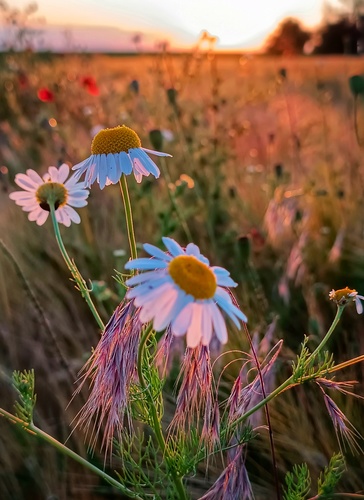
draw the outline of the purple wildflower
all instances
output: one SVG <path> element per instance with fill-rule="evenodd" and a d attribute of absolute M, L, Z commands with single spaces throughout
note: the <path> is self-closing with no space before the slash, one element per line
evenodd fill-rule
<path fill-rule="evenodd" d="M 227 401 L 227 406 L 229 409 L 228 420 L 230 424 L 233 423 L 236 418 L 238 418 L 246 413 L 248 409 L 258 404 L 262 397 L 261 379 L 258 372 L 253 381 L 246 385 L 244 385 L 244 380 L 246 377 L 246 368 L 245 363 L 240 372 L 238 377 L 234 383 L 231 393 Z M 281 349 L 283 342 L 279 341 L 271 350 L 261 364 L 261 374 L 265 387 L 268 383 L 270 387 L 271 375 L 275 373 L 272 369 Z"/>
<path fill-rule="evenodd" d="M 251 485 L 245 465 L 245 456 L 243 447 L 239 447 L 234 457 L 213 485 L 200 500 L 252 500 L 254 497 Z"/>
<path fill-rule="evenodd" d="M 177 337 L 172 334 L 170 325 L 165 331 L 158 344 L 157 352 L 155 358 L 155 363 L 160 373 L 161 377 L 165 377 L 169 373 L 171 369 L 175 358 L 179 360 L 182 358 L 185 350 L 185 345 L 184 341 L 181 337 Z"/>
<path fill-rule="evenodd" d="M 363 437 L 357 430 L 333 400 L 324 390 L 322 386 L 323 385 L 327 386 L 328 379 L 324 385 L 321 379 L 317 379 L 317 383 L 323 393 L 325 405 L 329 415 L 333 423 L 335 431 L 340 447 L 342 443 L 348 445 L 352 453 L 363 453 L 362 449 L 356 439 L 363 439 Z M 336 385 L 341 383 L 339 382 L 333 382 Z M 343 392 L 342 388 L 340 392 Z"/>
<path fill-rule="evenodd" d="M 139 313 L 130 302 L 126 303 L 123 301 L 116 309 L 107 325 L 95 350 L 83 369 L 84 373 L 81 378 L 81 383 L 76 392 L 80 392 L 86 380 L 90 379 L 91 390 L 88 400 L 77 416 L 76 426 L 82 426 L 90 435 L 92 448 L 94 448 L 102 426 L 104 426 L 104 433 L 101 446 L 107 451 L 111 445 L 115 431 L 120 436 L 128 403 L 130 386 L 136 373 L 137 354 L 141 328 Z"/>
<path fill-rule="evenodd" d="M 202 415 L 208 404 L 211 404 L 212 392 L 212 382 L 213 376 L 209 348 L 200 344 L 197 348 L 187 348 L 185 354 L 179 377 L 181 384 L 177 398 L 175 415 L 171 423 L 171 429 L 181 430 L 189 427 L 194 422 L 199 422 Z"/>
<path fill-rule="evenodd" d="M 213 401 L 212 395 L 210 395 L 207 400 L 205 410 L 204 421 L 202 430 L 201 435 L 201 442 L 205 445 L 207 450 L 207 454 L 211 453 L 220 443 L 220 417 L 219 406 L 217 400 Z"/>

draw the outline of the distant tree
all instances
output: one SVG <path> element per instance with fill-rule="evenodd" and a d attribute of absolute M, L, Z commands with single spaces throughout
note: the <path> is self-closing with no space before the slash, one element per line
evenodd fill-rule
<path fill-rule="evenodd" d="M 273 33 L 268 38 L 265 43 L 265 53 L 273 55 L 295 55 L 302 54 L 305 44 L 310 38 L 310 33 L 302 28 L 300 22 L 292 18 L 287 18 L 281 22 Z"/>
<path fill-rule="evenodd" d="M 358 50 L 358 42 L 361 36 L 361 33 L 355 22 L 347 17 L 342 17 L 339 20 L 325 24 L 320 30 L 317 37 L 319 41 L 316 45 L 313 53 L 320 54 L 357 54 Z"/>
<path fill-rule="evenodd" d="M 6 39 L 1 48 L 3 50 L 14 50 L 21 51 L 33 48 L 37 38 L 41 37 L 41 31 L 32 27 L 31 25 L 34 20 L 32 17 L 38 8 L 37 4 L 34 1 L 24 6 L 22 10 L 12 7 L 4 0 L 0 0 L 0 25 L 5 25 L 6 29 Z"/>

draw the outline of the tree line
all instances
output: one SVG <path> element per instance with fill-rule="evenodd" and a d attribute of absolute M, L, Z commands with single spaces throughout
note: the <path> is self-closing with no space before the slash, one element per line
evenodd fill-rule
<path fill-rule="evenodd" d="M 284 19 L 268 37 L 264 45 L 264 53 L 271 55 L 327 54 L 360 54 L 364 53 L 364 0 L 342 0 L 343 9 L 335 9 L 328 4 L 325 4 L 322 23 L 318 28 L 311 30 L 305 29 L 298 19 L 291 18 Z"/>

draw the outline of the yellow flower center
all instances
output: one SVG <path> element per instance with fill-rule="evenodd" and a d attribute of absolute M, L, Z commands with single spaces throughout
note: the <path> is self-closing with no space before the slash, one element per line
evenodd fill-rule
<path fill-rule="evenodd" d="M 40 206 L 43 210 L 50 211 L 49 203 L 54 203 L 55 209 L 56 210 L 60 207 L 64 206 L 67 202 L 68 198 L 68 192 L 64 185 L 60 183 L 54 182 L 46 182 L 39 186 L 35 194 L 38 202 Z"/>
<path fill-rule="evenodd" d="M 141 142 L 139 136 L 133 130 L 123 124 L 114 128 L 109 128 L 102 130 L 95 135 L 91 145 L 91 152 L 93 155 L 108 154 L 114 154 L 122 152 L 127 152 L 133 148 L 141 148 Z"/>
<path fill-rule="evenodd" d="M 192 295 L 196 299 L 209 299 L 213 297 L 216 291 L 217 286 L 216 277 L 209 267 L 193 256 L 182 255 L 174 258 L 169 265 L 169 273 L 175 283 L 188 294 Z"/>
<path fill-rule="evenodd" d="M 338 304 L 342 305 L 351 300 L 357 295 L 357 291 L 355 289 L 351 289 L 347 287 L 346 288 L 337 290 L 332 290 L 329 295 L 329 298 Z"/>

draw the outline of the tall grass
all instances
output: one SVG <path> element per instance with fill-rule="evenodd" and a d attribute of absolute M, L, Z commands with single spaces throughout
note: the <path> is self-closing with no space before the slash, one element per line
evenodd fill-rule
<path fill-rule="evenodd" d="M 284 338 L 283 362 L 275 375 L 277 383 L 289 372 L 289 360 L 307 333 L 314 348 L 330 324 L 335 312 L 327 297 L 331 288 L 353 287 L 364 293 L 363 171 L 360 150 L 353 127 L 353 102 L 347 78 L 361 72 L 361 61 L 353 58 L 277 60 L 231 55 L 222 56 L 197 50 L 191 54 L 120 57 L 68 55 L 45 59 L 32 53 L 1 55 L 0 71 L 0 235 L 9 251 L 0 251 L 0 381 L 2 406 L 10 408 L 14 399 L 10 381 L 12 369 L 36 369 L 37 417 L 43 428 L 64 441 L 70 435 L 70 423 L 81 406 L 86 393 L 67 408 L 77 374 L 100 337 L 89 311 L 74 289 L 54 241 L 50 223 L 40 229 L 26 220 L 26 216 L 8 199 L 15 174 L 31 167 L 43 174 L 48 165 L 64 163 L 74 164 L 88 156 L 93 127 L 126 124 L 138 132 L 145 147 L 154 147 L 149 138 L 151 130 L 171 131 L 163 141 L 163 149 L 174 156 L 159 183 L 131 184 L 137 243 L 159 243 L 162 235 L 170 235 L 187 244 L 189 236 L 215 264 L 226 266 L 239 284 L 238 296 L 256 343 L 264 337 L 267 343 Z M 92 190 L 89 206 L 81 210 L 83 225 L 62 231 L 70 254 L 75 257 L 84 277 L 94 281 L 95 298 L 105 322 L 124 293 L 112 276 L 122 269 L 128 255 L 126 230 L 119 190 L 113 185 L 103 192 L 96 187 Z M 0 421 L 2 441 L 0 452 L 0 496 L 5 499 L 62 498 L 92 499 L 112 497 L 111 489 L 53 452 L 20 434 L 6 422 Z M 338 447 L 319 389 L 302 387 L 284 395 L 270 405 L 280 476 L 292 465 L 306 460 L 314 478 Z M 348 309 L 330 346 L 338 362 L 364 352 L 363 322 L 353 311 Z M 269 498 L 274 483 L 267 432 L 263 430 L 247 463 L 257 498 Z M 363 487 L 360 459 L 352 456 L 341 486 L 343 491 L 359 490 Z M 219 474 L 219 464 L 212 464 L 209 477 L 200 472 L 190 481 L 198 498 Z M 347 416 L 360 429 L 364 413 L 360 401 L 344 398 L 340 403 Z M 221 397 L 237 375 L 239 366 L 233 362 L 222 376 Z M 94 77 L 101 93 L 91 96 L 80 83 L 83 76 Z M 70 436 L 72 447 L 81 453 L 88 453 L 79 430 Z M 345 378 L 359 380 L 362 395 L 363 366 L 349 367 Z M 36 95 L 40 87 L 48 87 L 54 94 L 53 102 L 41 102 Z M 227 349 L 250 349 L 245 340 L 235 333 Z M 363 109 L 358 101 L 358 125 L 364 136 Z M 171 381 L 170 400 L 173 406 L 173 385 Z M 226 354 L 224 363 L 234 355 Z M 189 230 L 183 229 L 181 217 Z"/>

